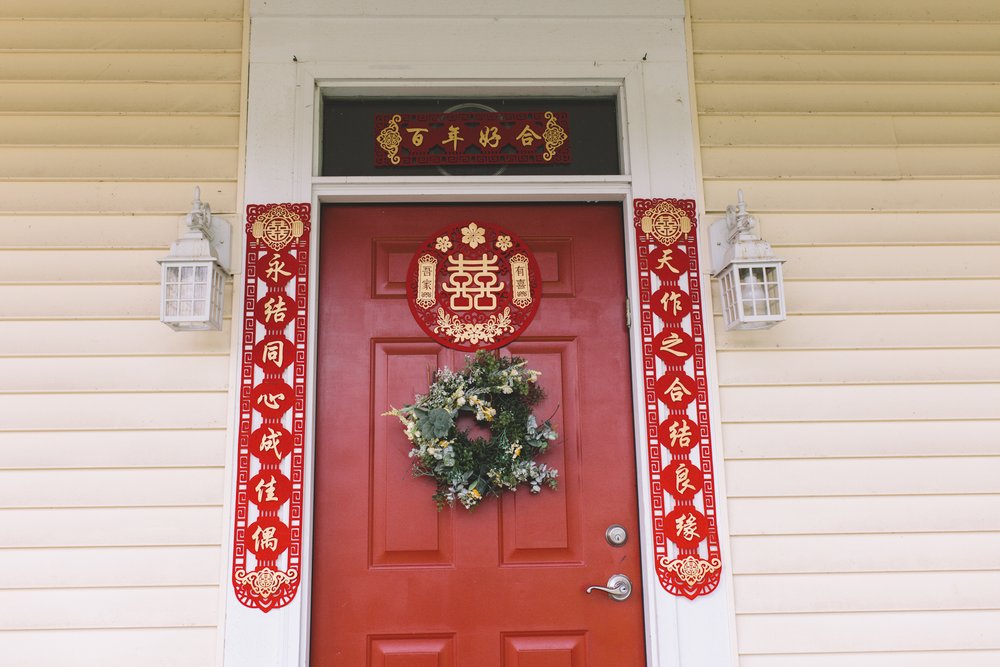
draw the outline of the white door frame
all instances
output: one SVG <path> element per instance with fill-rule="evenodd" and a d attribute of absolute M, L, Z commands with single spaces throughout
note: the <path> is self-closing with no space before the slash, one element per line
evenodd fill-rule
<path fill-rule="evenodd" d="M 638 321 L 638 284 L 635 240 L 631 222 L 633 197 L 699 198 L 686 56 L 669 63 L 601 63 L 599 79 L 594 77 L 595 63 L 536 64 L 531 81 L 520 78 L 524 71 L 509 64 L 477 64 L 474 77 L 468 63 L 424 63 L 412 69 L 404 82 L 396 76 L 382 77 L 358 64 L 324 62 L 251 65 L 244 203 L 311 202 L 313 206 L 309 350 L 307 369 L 307 410 L 315 414 L 315 359 L 319 217 L 321 203 L 335 202 L 621 201 L 625 228 L 627 284 L 634 321 Z M 613 94 L 619 99 L 622 176 L 590 177 L 406 177 L 317 177 L 321 95 L 413 95 L 418 94 L 477 96 Z M 639 326 L 630 331 L 640 532 L 647 661 L 650 667 L 736 666 L 735 625 L 724 497 L 717 498 L 719 535 L 724 559 L 723 579 L 717 591 L 693 602 L 668 595 L 656 580 L 650 530 L 652 524 L 643 396 Z M 227 575 L 223 662 L 230 667 L 303 667 L 308 664 L 314 465 L 314 428 L 310 419 L 305 432 L 306 451 L 301 584 L 295 601 L 267 614 L 243 607 L 235 598 Z M 708 355 L 713 432 L 719 435 L 717 390 L 712 354 Z M 715 438 L 716 493 L 723 496 L 725 487 L 720 437 Z M 229 510 L 228 563 L 232 556 L 232 515 Z M 705 343 L 714 351 L 714 335 L 708 325 Z M 702 268 L 704 286 L 710 284 L 707 266 Z M 703 294 L 706 309 L 711 308 L 710 294 Z M 242 312 L 235 313 L 234 321 L 242 321 Z"/>

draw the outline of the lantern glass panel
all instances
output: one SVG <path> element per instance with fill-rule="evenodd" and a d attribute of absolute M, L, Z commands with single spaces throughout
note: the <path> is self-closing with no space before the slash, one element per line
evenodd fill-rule
<path fill-rule="evenodd" d="M 222 269 L 213 261 L 192 262 L 164 265 L 161 320 L 177 330 L 221 329 L 224 276 Z"/>

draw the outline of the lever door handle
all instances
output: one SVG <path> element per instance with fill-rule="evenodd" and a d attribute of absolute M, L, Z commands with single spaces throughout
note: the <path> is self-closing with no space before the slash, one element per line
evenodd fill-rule
<path fill-rule="evenodd" d="M 595 590 L 606 592 L 610 598 L 616 601 L 624 601 L 631 595 L 632 589 L 632 583 L 626 575 L 622 574 L 613 574 L 609 579 L 606 586 L 591 586 L 586 589 L 586 593 L 590 594 Z"/>

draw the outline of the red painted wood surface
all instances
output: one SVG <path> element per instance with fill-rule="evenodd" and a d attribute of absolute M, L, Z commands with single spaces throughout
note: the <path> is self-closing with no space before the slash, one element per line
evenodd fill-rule
<path fill-rule="evenodd" d="M 645 664 L 629 365 L 625 320 L 625 279 L 621 208 L 617 205 L 538 204 L 457 206 L 329 206 L 323 209 L 320 256 L 316 475 L 311 637 L 311 664 L 391 667 L 543 666 L 637 667 Z M 391 405 L 402 405 L 427 388 L 431 373 L 439 366 L 461 367 L 465 357 L 425 338 L 407 308 L 403 278 L 413 250 L 433 231 L 455 222 L 478 220 L 503 225 L 521 236 L 535 251 L 543 276 L 543 299 L 537 316 L 521 338 L 500 352 L 526 357 L 529 367 L 539 370 L 548 397 L 535 414 L 551 418 L 560 435 L 543 459 L 560 470 L 559 489 L 531 495 L 524 491 L 487 501 L 471 512 L 458 508 L 438 512 L 432 500 L 433 483 L 409 475 L 408 443 L 397 420 L 379 415 Z M 603 593 L 585 594 L 586 586 L 603 585 L 613 573 L 625 573 L 636 587 L 630 599 L 616 603 Z M 629 542 L 618 549 L 605 542 L 605 529 L 616 522 L 628 528 Z"/>

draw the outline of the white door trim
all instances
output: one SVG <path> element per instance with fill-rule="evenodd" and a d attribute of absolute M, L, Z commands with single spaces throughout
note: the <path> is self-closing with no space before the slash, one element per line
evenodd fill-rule
<path fill-rule="evenodd" d="M 633 198 L 658 196 L 697 199 L 698 195 L 686 57 L 667 63 L 558 63 L 533 65 L 534 80 L 523 79 L 523 68 L 503 63 L 424 63 L 410 71 L 407 79 L 380 75 L 364 65 L 337 63 L 254 63 L 251 56 L 245 203 L 312 202 L 314 214 L 312 247 L 318 250 L 319 206 L 325 202 L 556 201 L 621 201 L 625 228 L 627 283 L 633 310 L 633 321 L 637 321 L 638 284 L 635 241 L 631 226 Z M 551 95 L 563 92 L 616 94 L 619 98 L 623 177 L 427 177 L 327 178 L 315 176 L 318 152 L 320 96 L 328 91 L 343 94 L 414 94 L 417 90 L 469 95 Z M 652 667 L 685 667 L 737 665 L 725 497 L 718 497 L 720 539 L 725 560 L 723 581 L 713 594 L 693 602 L 668 595 L 656 580 L 649 534 L 651 513 L 643 396 L 638 379 L 642 377 L 638 326 L 630 334 L 640 528 L 648 665 Z M 307 423 L 302 577 L 298 595 L 289 606 L 266 613 L 243 607 L 234 596 L 227 579 L 224 664 L 233 667 L 288 667 L 308 665 L 314 427 Z M 315 411 L 316 317 L 310 316 L 307 411 Z M 311 256 L 310 312 L 316 313 L 318 252 Z M 725 493 L 720 438 L 715 449 L 718 494 Z M 712 382 L 713 432 L 719 434 L 717 388 Z M 227 533 L 229 560 L 232 553 L 232 519 L 230 515 Z M 705 340 L 714 351 L 711 329 Z M 704 284 L 708 286 L 708 267 L 703 267 Z M 706 309 L 711 307 L 710 294 L 705 295 Z M 602 77 L 593 77 L 597 64 Z"/>

